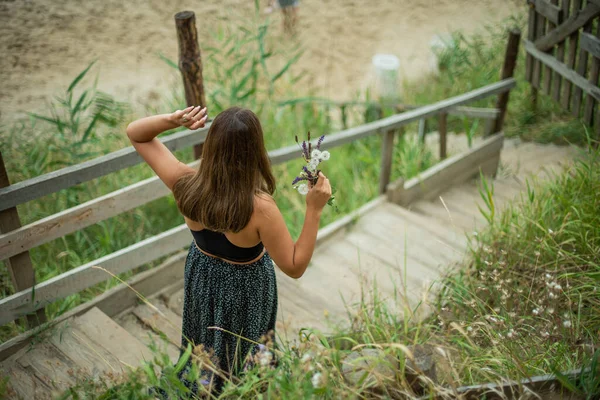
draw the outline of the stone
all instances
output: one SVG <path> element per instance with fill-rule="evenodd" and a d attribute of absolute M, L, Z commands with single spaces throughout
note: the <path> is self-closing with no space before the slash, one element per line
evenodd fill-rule
<path fill-rule="evenodd" d="M 448 355 L 446 351 L 431 345 L 421 344 L 407 346 L 413 357 L 410 360 L 407 355 L 405 363 L 405 378 L 409 384 L 416 393 L 423 393 L 424 389 L 428 386 L 427 380 L 431 380 L 436 385 L 447 383 L 452 380 L 451 369 L 448 359 Z M 426 379 L 418 378 L 421 376 L 428 378 Z"/>
<path fill-rule="evenodd" d="M 397 381 L 396 377 L 399 367 L 398 360 L 394 357 L 382 350 L 370 348 L 352 352 L 342 360 L 342 373 L 347 382 L 355 386 L 365 386 L 375 390 L 381 390 L 387 384 Z"/>

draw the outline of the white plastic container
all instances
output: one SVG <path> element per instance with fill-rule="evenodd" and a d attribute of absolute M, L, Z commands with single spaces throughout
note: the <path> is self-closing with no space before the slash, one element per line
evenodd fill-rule
<path fill-rule="evenodd" d="M 376 54 L 372 59 L 372 63 L 375 69 L 376 83 L 376 90 L 381 98 L 389 99 L 398 98 L 398 78 L 400 63 L 399 59 L 395 56 L 390 54 Z"/>

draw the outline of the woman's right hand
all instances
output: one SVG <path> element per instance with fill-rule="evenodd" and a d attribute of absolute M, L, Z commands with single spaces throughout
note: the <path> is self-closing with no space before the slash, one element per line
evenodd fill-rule
<path fill-rule="evenodd" d="M 199 106 L 190 106 L 183 110 L 178 110 L 174 112 L 170 115 L 170 120 L 178 126 L 182 126 L 186 127 L 191 130 L 198 129 L 204 127 L 206 122 L 208 118 L 207 111 L 206 107 L 202 108 Z"/>
<path fill-rule="evenodd" d="M 329 181 L 321 171 L 319 174 L 317 183 L 311 187 L 306 197 L 307 208 L 312 208 L 319 211 L 323 209 L 332 195 L 332 190 Z"/>

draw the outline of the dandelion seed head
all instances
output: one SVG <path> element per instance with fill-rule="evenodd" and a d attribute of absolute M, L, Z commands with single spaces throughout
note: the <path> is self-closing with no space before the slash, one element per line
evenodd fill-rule
<path fill-rule="evenodd" d="M 326 161 L 330 159 L 330 155 L 329 151 L 322 151 L 321 154 L 320 159 L 324 161 Z"/>
<path fill-rule="evenodd" d="M 318 388 L 322 387 L 322 374 L 319 372 L 318 372 L 314 374 L 311 379 L 311 382 L 314 388 Z"/>
<path fill-rule="evenodd" d="M 572 325 L 570 320 L 564 320 L 563 323 L 563 327 L 568 328 L 570 328 Z"/>
<path fill-rule="evenodd" d="M 308 185 L 306 184 L 300 184 L 297 188 L 298 192 L 302 195 L 306 195 L 309 191 Z"/>

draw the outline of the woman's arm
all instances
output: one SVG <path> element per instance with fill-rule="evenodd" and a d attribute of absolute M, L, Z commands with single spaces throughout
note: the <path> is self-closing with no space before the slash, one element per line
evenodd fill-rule
<path fill-rule="evenodd" d="M 206 108 L 201 110 L 200 107 L 189 107 L 183 110 L 178 110 L 171 114 L 164 114 L 147 117 L 135 121 L 129 124 L 126 131 L 129 138 L 133 146 L 140 155 L 150 166 L 170 190 L 175 183 L 182 175 L 195 172 L 194 170 L 185 164 L 178 161 L 168 148 L 161 142 L 154 138 L 163 132 L 181 126 L 185 126 L 190 129 L 197 129 L 204 126 L 207 118 Z"/>
<path fill-rule="evenodd" d="M 320 172 L 318 182 L 307 194 L 307 206 L 303 228 L 298 240 L 294 243 L 288 230 L 282 215 L 273 199 L 266 200 L 262 206 L 258 225 L 260 238 L 275 263 L 286 275 L 296 279 L 303 275 L 313 255 L 322 210 L 331 196 L 331 187 L 327 178 Z"/>

